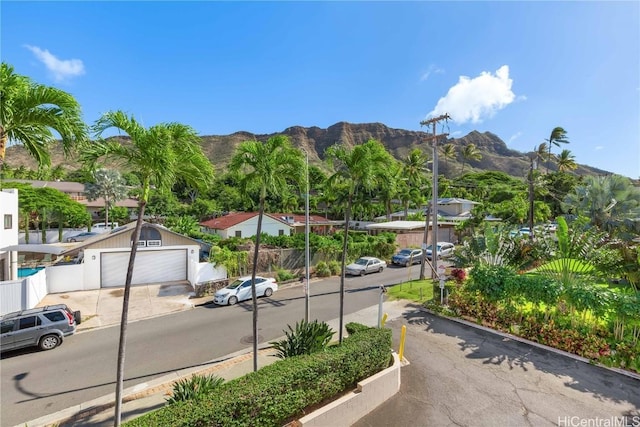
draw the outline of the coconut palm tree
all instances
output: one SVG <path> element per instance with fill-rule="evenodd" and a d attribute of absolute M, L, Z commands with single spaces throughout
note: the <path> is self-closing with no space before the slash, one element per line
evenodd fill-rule
<path fill-rule="evenodd" d="M 471 143 L 463 147 L 461 154 L 463 159 L 461 173 L 463 173 L 465 164 L 470 161 L 477 161 L 483 158 L 475 144 Z"/>
<path fill-rule="evenodd" d="M 564 172 L 569 171 L 577 169 L 578 165 L 575 161 L 575 157 L 569 149 L 564 149 L 556 159 L 558 166 L 558 172 Z"/>
<path fill-rule="evenodd" d="M 450 143 L 443 145 L 442 148 L 441 153 L 445 161 L 445 170 L 449 171 L 448 170 L 448 161 L 450 160 L 454 160 L 456 157 L 456 148 L 454 144 Z"/>
<path fill-rule="evenodd" d="M 86 124 L 82 120 L 81 107 L 72 95 L 59 89 L 35 83 L 27 77 L 15 73 L 12 66 L 2 62 L 0 69 L 0 169 L 4 163 L 8 142 L 15 142 L 23 145 L 30 155 L 42 166 L 50 166 L 50 146 L 56 139 L 53 130 L 59 135 L 65 155 L 69 154 L 77 145 L 88 141 L 88 132 Z"/>
<path fill-rule="evenodd" d="M 565 130 L 561 127 L 555 127 L 552 131 L 549 138 L 545 140 L 548 145 L 548 149 L 547 160 L 551 160 L 551 150 L 552 146 L 560 147 L 560 144 L 568 144 L 569 142 L 567 134 Z M 549 172 L 549 168 L 547 165 L 547 173 Z"/>
<path fill-rule="evenodd" d="M 127 327 L 129 298 L 134 266 L 145 209 L 149 199 L 152 186 L 159 192 L 168 192 L 178 178 L 197 188 L 205 188 L 213 180 L 213 166 L 203 153 L 200 144 L 200 139 L 191 127 L 177 123 L 163 123 L 147 128 L 143 127 L 135 118 L 119 111 L 105 113 L 93 126 L 97 140 L 83 151 L 82 160 L 91 170 L 95 170 L 99 160 L 108 160 L 128 171 L 135 171 L 141 179 L 141 190 L 138 201 L 137 220 L 135 231 L 132 237 L 132 245 L 126 277 L 124 292 L 117 366 L 115 425 L 120 425 L 121 417 L 125 350 Z M 129 135 L 130 141 L 125 142 L 115 139 L 102 139 L 102 133 L 109 129 L 114 129 Z"/>
<path fill-rule="evenodd" d="M 255 281 L 258 265 L 258 258 L 265 203 L 268 195 L 280 195 L 286 190 L 289 183 L 297 182 L 304 186 L 305 180 L 305 165 L 304 158 L 301 152 L 293 147 L 287 137 L 283 135 L 278 135 L 268 139 L 265 143 L 258 141 L 244 141 L 237 148 L 229 164 L 229 170 L 233 173 L 242 174 L 240 185 L 245 194 L 250 194 L 250 189 L 258 190 L 259 198 L 258 202 L 259 210 L 253 258 L 252 275 L 253 331 L 253 369 L 257 372 L 258 311 Z"/>
<path fill-rule="evenodd" d="M 380 142 L 375 140 L 370 140 L 365 143 L 349 148 L 342 144 L 337 144 L 328 148 L 325 153 L 328 164 L 335 171 L 327 180 L 328 186 L 342 193 L 346 201 L 342 258 L 341 262 L 342 270 L 340 283 L 339 343 L 343 341 L 343 331 L 345 269 L 347 256 L 349 223 L 354 200 L 364 191 L 369 191 L 375 188 L 386 176 L 385 171 L 393 159 Z"/>
<path fill-rule="evenodd" d="M 545 162 L 549 160 L 548 147 L 547 142 L 543 142 L 538 145 L 538 147 L 534 149 L 534 158 L 535 160 L 541 162 L 539 163 Z"/>
<path fill-rule="evenodd" d="M 412 200 L 415 202 L 419 201 L 424 198 L 419 190 L 425 183 L 429 174 L 429 170 L 427 164 L 429 160 L 429 156 L 418 149 L 413 149 L 403 161 L 402 178 L 408 188 L 402 192 L 403 205 L 405 209 L 405 219 L 408 212 L 408 201 Z"/>
<path fill-rule="evenodd" d="M 99 169 L 93 173 L 95 182 L 85 185 L 85 191 L 88 199 L 91 201 L 103 198 L 105 211 L 105 224 L 109 227 L 113 228 L 113 224 L 109 225 L 109 211 L 114 203 L 127 197 L 127 190 L 125 182 L 120 173 L 116 170 Z"/>

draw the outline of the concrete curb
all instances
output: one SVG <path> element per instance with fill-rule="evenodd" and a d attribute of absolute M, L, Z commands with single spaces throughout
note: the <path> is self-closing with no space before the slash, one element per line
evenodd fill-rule
<path fill-rule="evenodd" d="M 618 374 L 621 374 L 640 381 L 640 375 L 633 372 L 617 368 L 612 368 L 600 363 L 595 363 L 589 359 L 579 356 L 575 354 L 548 346 L 514 335 L 490 328 L 459 318 L 451 317 L 443 315 L 423 307 L 419 309 L 421 310 L 438 317 L 471 327 L 522 343 L 560 355 L 588 364 L 602 368 Z"/>

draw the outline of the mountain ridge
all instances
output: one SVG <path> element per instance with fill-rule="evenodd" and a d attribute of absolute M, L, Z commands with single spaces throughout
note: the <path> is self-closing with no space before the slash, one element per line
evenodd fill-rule
<path fill-rule="evenodd" d="M 343 143 L 348 146 L 364 143 L 370 139 L 379 140 L 396 159 L 405 158 L 413 148 L 418 148 L 432 157 L 431 145 L 427 143 L 432 134 L 425 132 L 391 128 L 379 122 L 367 123 L 352 123 L 341 121 L 326 128 L 296 126 L 291 126 L 280 132 L 268 134 L 256 134 L 241 130 L 228 135 L 201 135 L 203 152 L 219 172 L 225 168 L 239 143 L 248 140 L 265 141 L 274 135 L 285 135 L 289 137 L 293 145 L 305 151 L 308 155 L 310 164 L 318 164 L 324 160 L 324 152 L 330 146 L 336 143 Z M 448 160 L 440 156 L 439 172 L 449 177 L 459 174 L 462 166 L 461 148 L 471 143 L 475 144 L 482 156 L 480 160 L 465 163 L 465 171 L 499 170 L 515 177 L 525 177 L 530 167 L 530 161 L 526 154 L 509 148 L 503 140 L 491 132 L 480 132 L 475 130 L 462 137 L 443 139 L 438 145 L 452 143 L 457 149 L 457 158 Z M 6 163 L 13 168 L 24 166 L 36 170 L 36 163 L 21 146 L 14 145 L 7 148 Z M 61 147 L 57 147 L 51 154 L 52 166 L 61 165 L 70 171 L 80 168 L 76 157 L 63 158 Z M 612 173 L 591 166 L 578 164 L 578 168 L 573 172 L 578 175 L 600 175 Z M 555 169 L 555 163 L 544 162 L 538 167 Z"/>

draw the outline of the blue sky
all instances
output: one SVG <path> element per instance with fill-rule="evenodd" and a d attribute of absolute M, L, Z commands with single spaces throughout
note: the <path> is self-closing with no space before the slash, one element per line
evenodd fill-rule
<path fill-rule="evenodd" d="M 3 1 L 1 6 L 1 59 L 35 81 L 60 88 L 73 94 L 82 106 L 85 121 L 92 124 L 104 111 L 123 110 L 148 126 L 161 122 L 176 121 L 193 126 L 201 135 L 225 135 L 241 130 L 259 134 L 274 133 L 295 125 L 327 127 L 341 121 L 356 123 L 380 122 L 394 129 L 427 130 L 419 121 L 446 112 L 454 119 L 437 131 L 460 137 L 474 130 L 493 132 L 515 150 L 530 151 L 547 137 L 555 126 L 563 126 L 569 135 L 569 148 L 578 162 L 634 178 L 640 178 L 640 2 L 213 2 L 123 1 L 105 2 Z"/>

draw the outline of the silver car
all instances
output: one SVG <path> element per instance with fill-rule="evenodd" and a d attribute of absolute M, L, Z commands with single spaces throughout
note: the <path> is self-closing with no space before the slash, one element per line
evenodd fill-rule
<path fill-rule="evenodd" d="M 453 255 L 456 246 L 452 243 L 446 242 L 437 242 L 437 259 L 449 257 Z M 427 257 L 430 261 L 432 258 L 432 245 L 429 245 L 425 252 Z"/>
<path fill-rule="evenodd" d="M 11 350 L 34 346 L 38 346 L 42 350 L 50 350 L 61 344 L 64 337 L 74 334 L 81 319 L 80 312 L 70 310 L 65 304 L 60 304 L 9 313 L 0 317 L 0 347 L 2 351 Z"/>
<path fill-rule="evenodd" d="M 215 293 L 213 303 L 220 305 L 233 305 L 239 302 L 252 298 L 252 293 L 251 284 L 252 280 L 251 276 L 246 276 L 237 279 L 227 286 L 219 290 Z M 278 290 L 278 285 L 275 280 L 276 279 L 256 276 L 255 280 L 257 297 L 263 296 L 270 297 L 274 292 Z"/>
<path fill-rule="evenodd" d="M 369 273 L 382 272 L 387 266 L 385 261 L 375 257 L 361 257 L 355 262 L 346 266 L 345 271 L 345 275 L 360 275 L 362 276 Z"/>

